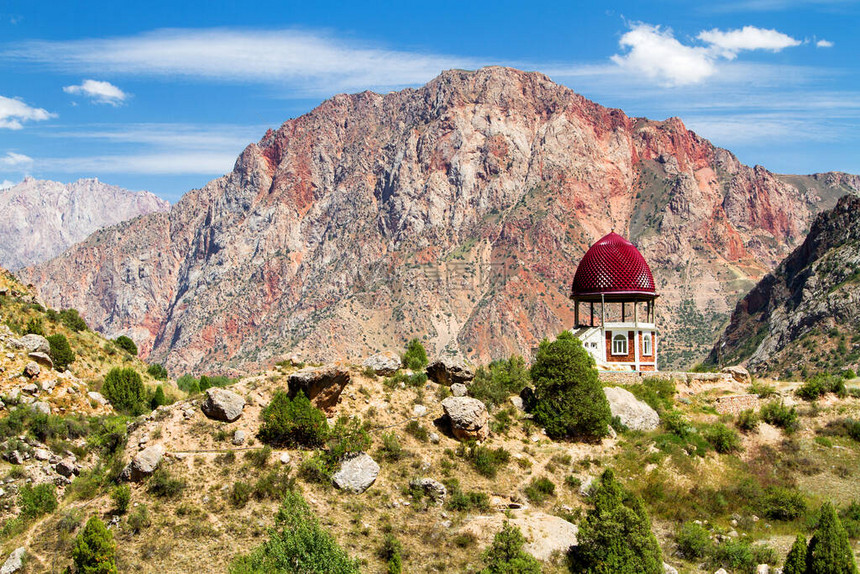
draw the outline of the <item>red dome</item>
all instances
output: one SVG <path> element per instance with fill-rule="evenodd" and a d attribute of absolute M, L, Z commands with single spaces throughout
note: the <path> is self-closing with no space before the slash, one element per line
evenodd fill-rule
<path fill-rule="evenodd" d="M 593 295 L 619 295 L 630 294 L 656 297 L 655 285 L 650 268 L 643 257 L 633 244 L 614 232 L 611 232 L 598 241 L 586 252 L 576 271 L 572 288 L 572 296 Z"/>

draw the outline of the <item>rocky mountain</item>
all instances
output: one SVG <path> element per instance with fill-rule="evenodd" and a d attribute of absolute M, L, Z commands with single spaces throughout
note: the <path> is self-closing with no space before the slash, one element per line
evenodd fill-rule
<path fill-rule="evenodd" d="M 84 239 L 97 230 L 144 214 L 169 210 L 169 203 L 148 192 L 134 192 L 103 183 L 94 178 L 80 180 L 67 184 L 28 177 L 15 186 L 0 190 L 0 235 L 7 239 L 0 246 L 0 266 L 13 270 L 45 261 L 58 255 L 71 245 Z"/>
<path fill-rule="evenodd" d="M 573 310 L 567 297 L 577 263 L 591 243 L 612 229 L 633 239 L 651 265 L 661 295 L 658 306 L 663 367 L 686 365 L 705 355 L 738 299 L 801 242 L 816 214 L 859 186 L 855 175 L 781 176 L 740 164 L 736 157 L 686 129 L 678 118 L 654 122 L 600 106 L 539 74 L 491 66 L 477 71 L 449 70 L 422 87 L 382 95 L 370 92 L 335 96 L 304 116 L 289 121 L 243 150 L 232 172 L 186 194 L 169 212 L 152 214 L 99 231 L 54 260 L 19 272 L 51 305 L 78 308 L 90 324 L 109 335 L 130 334 L 145 355 L 174 369 L 240 369 L 267 363 L 290 351 L 316 361 L 362 357 L 382 348 L 400 349 L 407 338 L 421 337 L 432 352 L 457 351 L 478 362 L 515 353 L 528 355 L 541 339 L 572 325 Z"/>
<path fill-rule="evenodd" d="M 767 275 L 738 304 L 732 316 L 730 324 L 710 354 L 707 362 L 732 364 L 743 361 L 758 372 L 769 372 L 791 377 L 799 365 L 805 365 L 804 376 L 813 372 L 836 371 L 847 368 L 855 370 L 860 366 L 860 197 L 846 196 L 839 200 L 835 208 L 817 217 L 808 236 L 773 272 Z"/>

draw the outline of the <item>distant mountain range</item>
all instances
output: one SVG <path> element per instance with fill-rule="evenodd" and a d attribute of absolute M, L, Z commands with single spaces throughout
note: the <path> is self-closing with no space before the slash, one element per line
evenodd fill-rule
<path fill-rule="evenodd" d="M 739 302 L 728 327 L 715 346 L 707 361 L 712 364 L 731 364 L 745 362 L 756 372 L 787 376 L 807 376 L 820 372 L 835 373 L 848 368 L 856 371 L 860 365 L 860 197 L 843 197 L 835 208 L 818 216 L 804 242 L 787 257 L 774 271 L 763 278 L 754 289 Z"/>
<path fill-rule="evenodd" d="M 574 322 L 568 293 L 577 263 L 591 243 L 613 229 L 633 240 L 650 264 L 657 282 L 662 368 L 686 366 L 705 356 L 739 298 L 801 242 L 817 214 L 860 186 L 857 176 L 839 173 L 787 177 L 741 164 L 734 155 L 687 130 L 679 118 L 656 122 L 600 106 L 538 74 L 493 66 L 475 71 L 449 70 L 422 87 L 382 95 L 370 92 L 335 96 L 309 113 L 289 121 L 243 150 L 232 172 L 186 194 L 170 211 L 150 214 L 97 232 L 55 259 L 18 272 L 54 307 L 77 307 L 91 325 L 109 335 L 130 334 L 145 355 L 176 370 L 244 370 L 294 352 L 308 359 L 358 358 L 384 348 L 400 348 L 410 337 L 421 337 L 432 353 L 459 352 L 476 361 L 530 352 L 544 336 L 553 336 Z"/>
<path fill-rule="evenodd" d="M 84 239 L 97 230 L 144 214 L 167 211 L 169 203 L 146 191 L 134 192 L 93 179 L 83 179 L 67 184 L 27 177 L 19 184 L 0 190 L 0 234 L 4 239 L 0 244 L 0 266 L 13 270 L 45 261 L 60 254 L 71 245 Z"/>

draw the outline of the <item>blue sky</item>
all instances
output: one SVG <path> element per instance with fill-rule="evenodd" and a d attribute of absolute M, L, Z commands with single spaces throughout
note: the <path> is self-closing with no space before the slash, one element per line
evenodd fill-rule
<path fill-rule="evenodd" d="M 557 2 L 332 2 L 88 2 L 3 0 L 0 13 L 0 186 L 16 182 L 26 175 L 62 181 L 91 177 L 132 189 L 148 189 L 173 202 L 185 192 L 229 171 L 241 149 L 284 121 L 304 113 L 335 93 L 369 90 L 384 91 L 423 84 L 445 69 L 499 64 L 540 71 L 602 105 L 621 108 L 630 115 L 662 119 L 679 115 L 691 130 L 736 153 L 743 162 L 783 173 L 808 173 L 833 170 L 860 173 L 860 43 L 860 0 L 735 0 L 709 3 L 676 1 L 597 3 Z"/>

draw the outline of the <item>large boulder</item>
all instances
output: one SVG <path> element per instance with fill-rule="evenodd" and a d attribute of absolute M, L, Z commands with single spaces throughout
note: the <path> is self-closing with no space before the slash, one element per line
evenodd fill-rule
<path fill-rule="evenodd" d="M 441 402 L 445 413 L 451 421 L 452 432 L 457 439 L 466 440 L 475 439 L 481 441 L 485 440 L 489 434 L 488 419 L 488 413 L 485 405 L 479 400 L 468 397 L 448 397 Z"/>
<path fill-rule="evenodd" d="M 630 392 L 620 387 L 605 387 L 604 392 L 609 403 L 612 416 L 619 418 L 624 425 L 630 429 L 644 431 L 656 429 L 659 423 L 659 417 L 656 411 L 644 402 L 640 401 Z"/>
<path fill-rule="evenodd" d="M 338 365 L 331 365 L 326 367 L 304 369 L 290 375 L 288 379 L 288 394 L 292 399 L 300 392 L 304 393 L 316 407 L 324 411 L 329 415 L 333 414 L 333 409 L 337 404 L 341 393 L 350 380 L 350 374 L 348 368 Z"/>
<path fill-rule="evenodd" d="M 462 358 L 458 357 L 443 357 L 435 360 L 429 364 L 426 370 L 429 379 L 441 385 L 449 386 L 456 383 L 467 384 L 474 379 L 474 372 L 466 364 Z"/>
<path fill-rule="evenodd" d="M 50 353 L 50 344 L 47 339 L 43 336 L 35 334 L 27 334 L 20 338 L 10 340 L 9 345 L 14 348 L 23 349 L 28 352 L 38 352 L 47 354 Z"/>
<path fill-rule="evenodd" d="M 25 547 L 17 547 L 8 557 L 0 569 L 0 574 L 13 574 L 22 570 L 23 566 L 23 560 L 26 554 L 26 550 Z"/>
<path fill-rule="evenodd" d="M 161 461 L 164 454 L 164 449 L 159 443 L 148 447 L 139 452 L 125 468 L 120 475 L 121 480 L 136 482 L 154 473 Z"/>
<path fill-rule="evenodd" d="M 41 369 L 38 363 L 34 362 L 29 362 L 25 367 L 23 371 L 24 375 L 29 378 L 33 378 L 37 377 L 40 373 Z"/>
<path fill-rule="evenodd" d="M 749 372 L 746 368 L 739 366 L 729 366 L 722 369 L 721 372 L 731 375 L 734 380 L 739 383 L 747 385 L 751 384 L 752 380 Z"/>
<path fill-rule="evenodd" d="M 53 368 L 53 362 L 49 355 L 43 352 L 28 352 L 28 357 L 45 366 L 49 368 Z"/>
<path fill-rule="evenodd" d="M 339 469 L 332 477 L 332 482 L 337 488 L 350 491 L 354 493 L 361 493 L 368 489 L 375 481 L 379 473 L 380 467 L 368 454 L 361 452 L 344 459 Z"/>
<path fill-rule="evenodd" d="M 392 351 L 386 351 L 367 358 L 361 365 L 366 368 L 372 369 L 378 375 L 386 376 L 394 374 L 401 366 L 401 360 L 399 356 Z"/>
<path fill-rule="evenodd" d="M 210 388 L 206 390 L 206 398 L 201 406 L 202 411 L 208 418 L 225 422 L 232 422 L 238 419 L 241 415 L 245 405 L 245 401 L 243 397 L 231 391 L 220 388 Z"/>
<path fill-rule="evenodd" d="M 416 488 L 420 489 L 437 504 L 441 504 L 444 502 L 447 492 L 445 485 L 431 478 L 417 478 L 410 481 L 410 486 Z"/>

